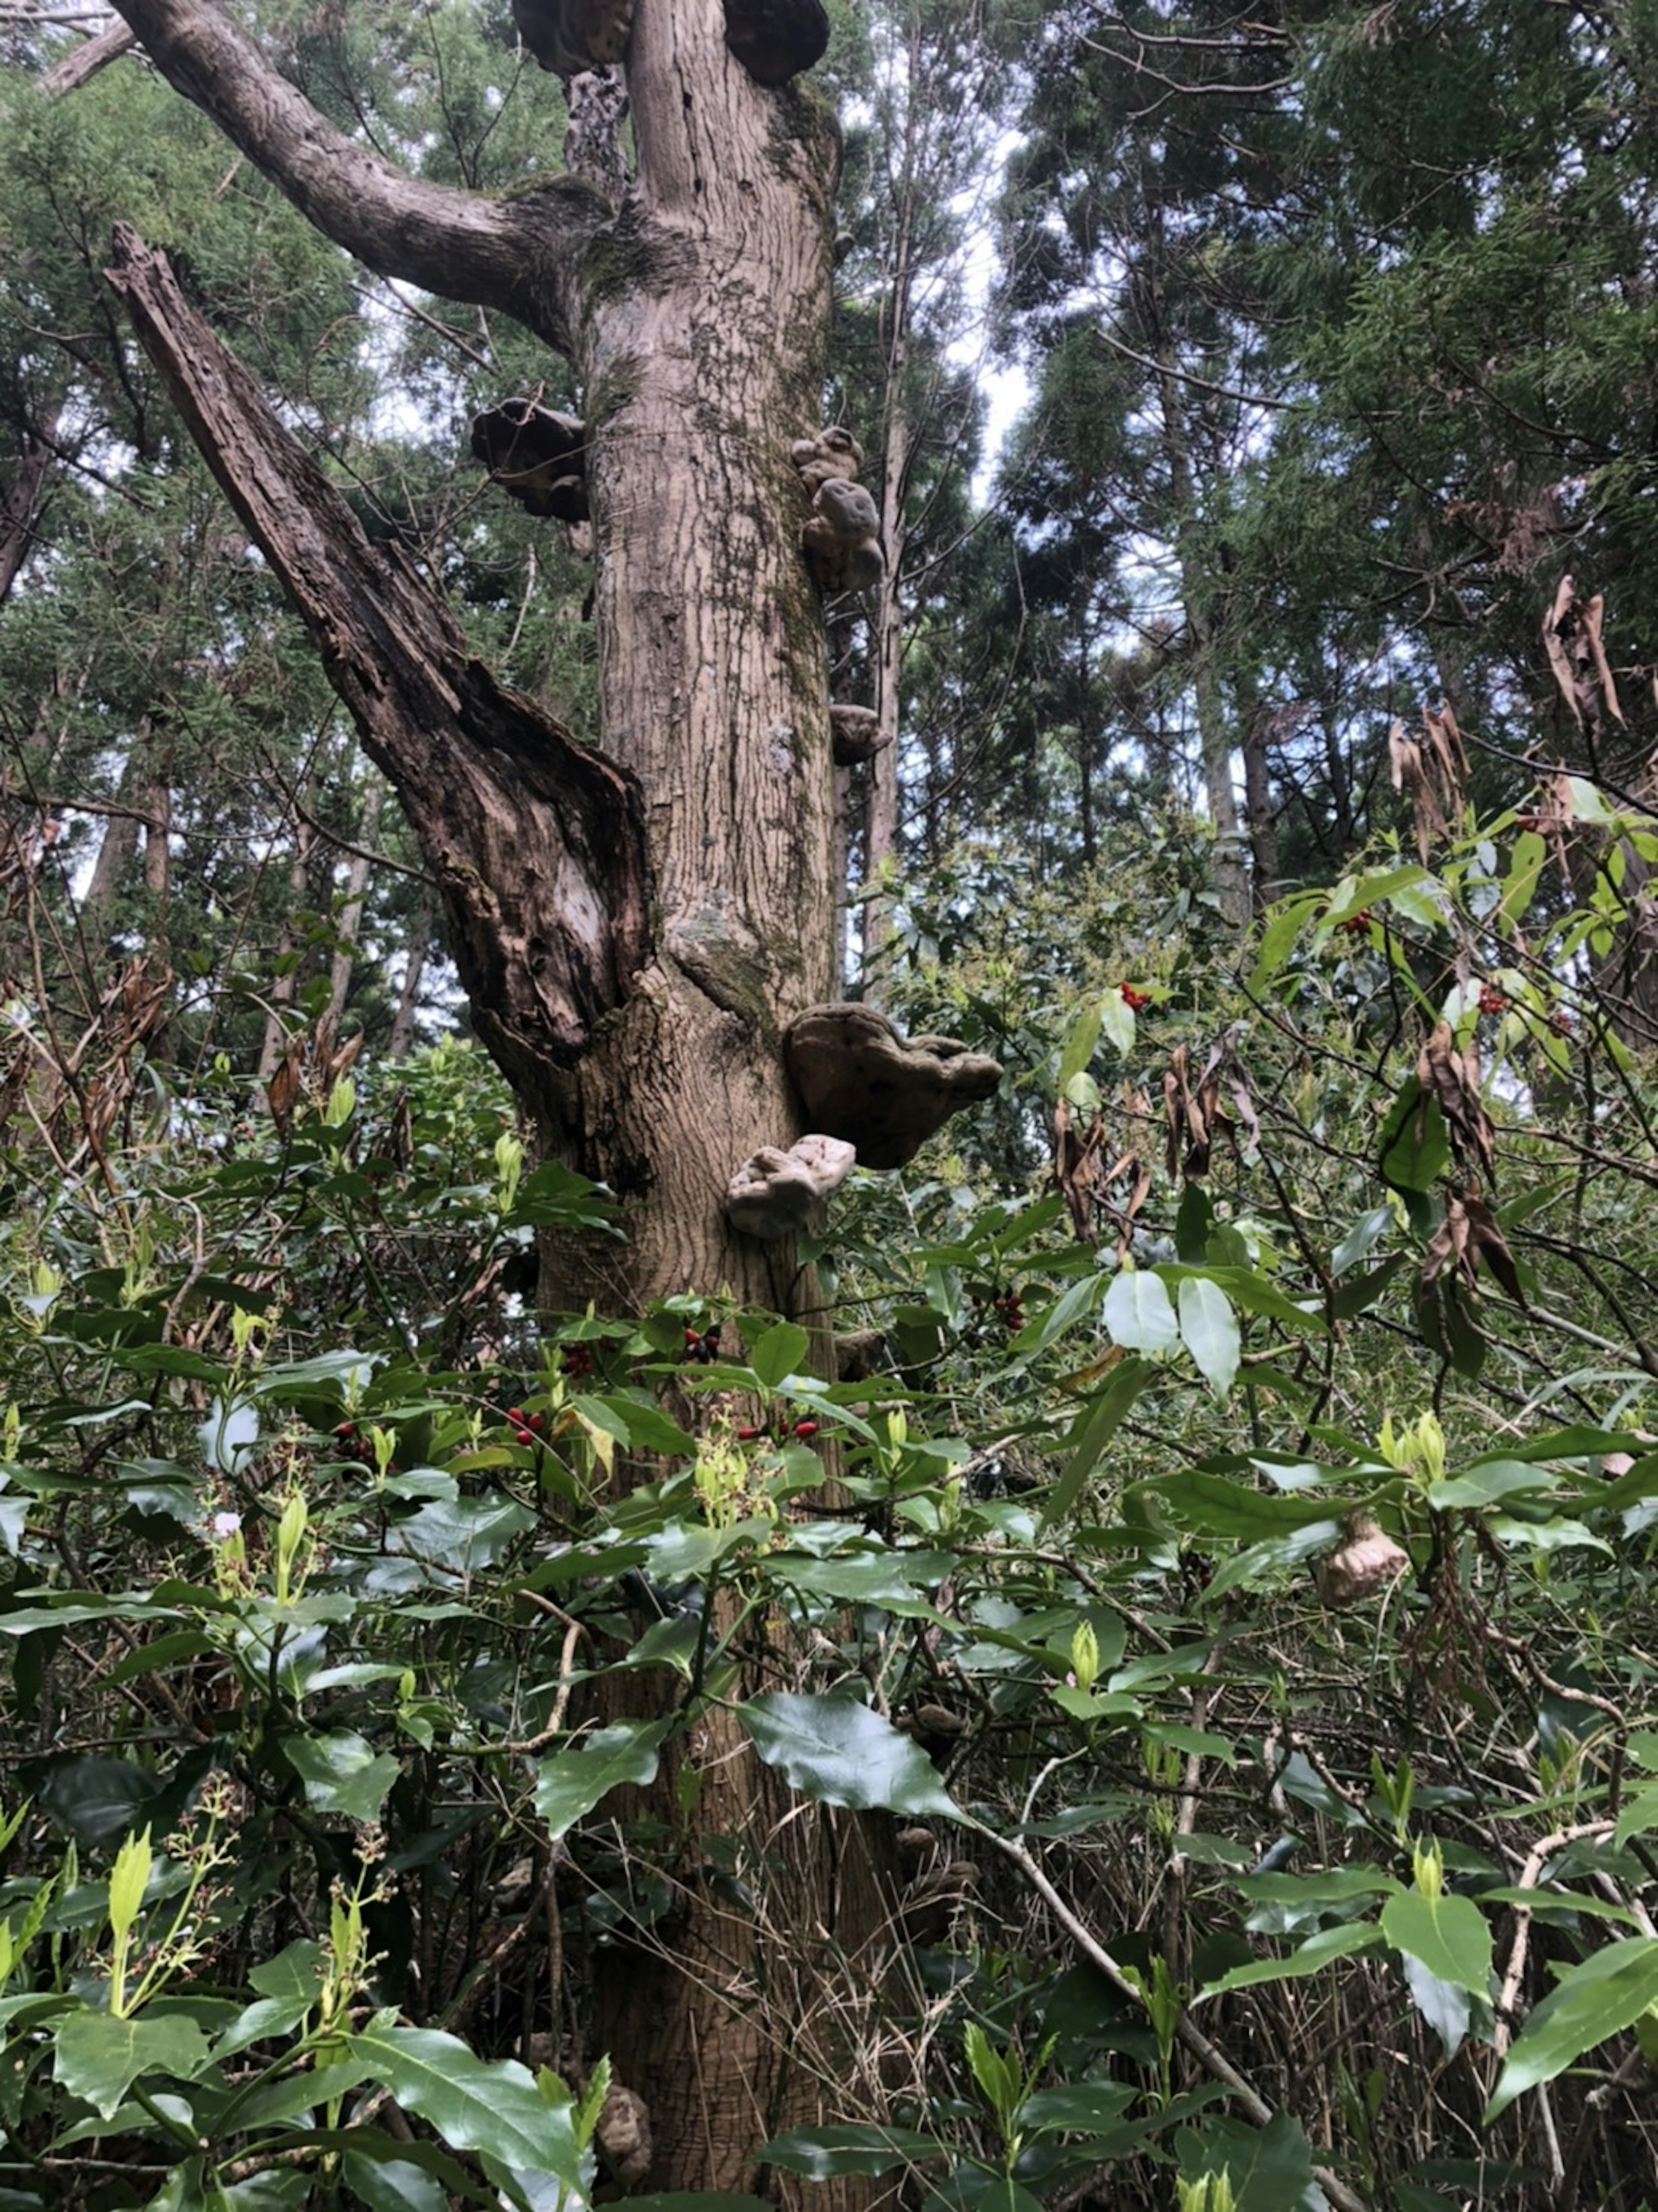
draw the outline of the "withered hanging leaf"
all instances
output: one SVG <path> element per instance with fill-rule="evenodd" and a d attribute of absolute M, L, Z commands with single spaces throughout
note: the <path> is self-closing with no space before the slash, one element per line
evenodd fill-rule
<path fill-rule="evenodd" d="M 1441 1108 L 1453 1149 L 1478 1158 L 1489 1181 L 1495 1184 L 1494 1128 L 1482 1101 L 1477 1042 L 1472 1036 L 1466 1048 L 1459 1054 L 1449 1023 L 1439 1022 L 1418 1053 L 1416 1072 L 1420 1092 L 1417 1132 L 1418 1144 L 1424 1133 L 1426 1102 L 1430 1097 Z"/>
<path fill-rule="evenodd" d="M 1563 574 L 1542 625 L 1542 640 L 1552 672 L 1564 703 L 1578 729 L 1598 730 L 1604 714 L 1623 726 L 1625 720 L 1603 645 L 1604 599 L 1599 593 L 1584 601 L 1577 597 L 1573 576 Z"/>
<path fill-rule="evenodd" d="M 1419 854 L 1424 864 L 1434 840 L 1448 837 L 1448 819 L 1461 811 L 1467 766 L 1458 724 L 1448 704 L 1424 709 L 1424 736 L 1418 740 L 1396 719 L 1388 732 L 1390 776 L 1394 790 L 1408 791 L 1412 803 L 1415 836 Z"/>
<path fill-rule="evenodd" d="M 1242 1125 L 1251 1152 L 1260 1148 L 1260 1133 L 1250 1084 L 1236 1050 L 1236 1031 L 1230 1028 L 1215 1042 L 1195 1085 L 1191 1080 L 1187 1048 L 1176 1047 L 1163 1080 L 1168 1170 L 1172 1180 L 1180 1172 L 1188 1180 L 1200 1179 L 1209 1172 L 1214 1140 L 1224 1133 L 1238 1148 L 1237 1128 Z M 1236 1119 L 1220 1103 L 1223 1082 L 1236 1111 Z"/>
<path fill-rule="evenodd" d="M 1054 1135 L 1053 1171 L 1054 1183 L 1065 1200 L 1075 1235 L 1081 1240 L 1090 1240 L 1093 1230 L 1096 1202 L 1100 1186 L 1099 1165 L 1104 1133 L 1101 1115 L 1096 1109 L 1085 1132 L 1077 1131 L 1069 1103 L 1063 1097 L 1057 1102 L 1054 1120 Z"/>
<path fill-rule="evenodd" d="M 296 1037 L 291 1042 L 267 1084 L 267 1101 L 278 1133 L 285 1139 L 291 1132 L 295 1106 L 299 1094 L 301 1041 Z"/>
<path fill-rule="evenodd" d="M 1526 1301 L 1517 1270 L 1502 1231 L 1476 1186 L 1471 1186 L 1463 1193 L 1461 1202 L 1468 1229 L 1468 1238 L 1474 1257 L 1483 1261 L 1486 1268 L 1509 1297 L 1524 1309 Z"/>

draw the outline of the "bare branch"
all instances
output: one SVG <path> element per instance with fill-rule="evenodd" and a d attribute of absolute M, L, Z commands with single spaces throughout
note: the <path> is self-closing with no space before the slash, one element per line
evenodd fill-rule
<path fill-rule="evenodd" d="M 319 230 L 381 276 L 403 279 L 445 297 L 505 309 L 563 351 L 569 348 L 568 302 L 576 258 L 587 234 L 610 211 L 586 187 L 562 176 L 511 200 L 489 200 L 410 179 L 337 130 L 268 60 L 252 39 L 214 0 L 122 0 L 120 11 L 166 80 L 198 106 Z"/>

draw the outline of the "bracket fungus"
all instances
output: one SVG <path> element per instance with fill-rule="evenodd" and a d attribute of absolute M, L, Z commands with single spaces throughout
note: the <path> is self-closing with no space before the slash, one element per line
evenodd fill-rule
<path fill-rule="evenodd" d="M 859 1162 L 867 1168 L 890 1170 L 905 1165 L 951 1114 L 993 1095 L 1002 1077 L 1000 1064 L 954 1040 L 926 1035 L 904 1041 L 891 1022 L 873 1007 L 859 1003 L 838 1003 L 808 1009 L 789 1024 L 783 1041 L 786 1066 L 811 1124 L 854 1145 Z"/>
<path fill-rule="evenodd" d="M 1327 1608 L 1339 1609 L 1351 1606 L 1392 1583 L 1410 1565 L 1409 1554 L 1384 1533 L 1370 1513 L 1360 1510 L 1348 1516 L 1342 1543 L 1315 1562 L 1315 1582 L 1321 1601 Z"/>
<path fill-rule="evenodd" d="M 512 0 L 512 16 L 522 42 L 543 69 L 566 78 L 622 60 L 632 28 L 634 0 Z"/>
<path fill-rule="evenodd" d="M 535 515 L 574 524 L 586 521 L 589 513 L 586 476 L 586 433 L 581 422 L 527 399 L 510 399 L 474 418 L 470 441 L 474 456 L 486 465 L 491 477 Z"/>
<path fill-rule="evenodd" d="M 814 580 L 826 592 L 868 589 L 879 583 L 885 567 L 879 540 L 879 519 L 870 493 L 845 477 L 831 477 L 817 484 L 811 515 L 803 527 L 801 543 Z"/>
<path fill-rule="evenodd" d="M 725 0 L 726 45 L 751 77 L 761 85 L 774 89 L 816 64 L 828 47 L 830 24 L 823 0 Z"/>
<path fill-rule="evenodd" d="M 830 426 L 819 430 L 814 436 L 796 441 L 791 448 L 791 459 L 809 497 L 814 497 L 822 484 L 832 479 L 856 481 L 860 472 L 864 452 L 850 430 L 841 426 Z"/>
<path fill-rule="evenodd" d="M 866 762 L 892 741 L 878 732 L 878 716 L 874 709 L 839 702 L 830 707 L 833 759 L 835 766 L 847 767 Z"/>
<path fill-rule="evenodd" d="M 827 1199 L 842 1182 L 857 1160 L 853 1145 L 816 1133 L 802 1137 L 789 1151 L 763 1146 L 740 1166 L 728 1185 L 726 1211 L 733 1228 L 758 1239 L 774 1242 L 803 1226 L 816 1203 Z"/>

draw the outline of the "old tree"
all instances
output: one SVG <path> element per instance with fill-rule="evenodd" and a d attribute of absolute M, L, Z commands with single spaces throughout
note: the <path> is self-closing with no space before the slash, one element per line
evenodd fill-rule
<path fill-rule="evenodd" d="M 112 274 L 219 481 L 294 596 L 369 752 L 394 783 L 439 884 L 475 1022 L 551 1153 L 611 1187 L 625 1209 L 629 1241 L 548 1251 L 542 1287 L 549 1305 L 618 1312 L 689 1290 L 784 1314 L 804 1306 L 793 1243 L 734 1236 L 721 1202 L 736 1164 L 802 1132 L 779 1045 L 791 1018 L 835 994 L 830 719 L 821 605 L 801 555 L 802 492 L 789 447 L 816 427 L 828 325 L 837 130 L 798 67 L 822 47 L 821 9 L 640 0 L 624 40 L 615 9 L 551 8 L 522 26 L 535 51 L 614 95 L 616 82 L 582 70 L 624 49 L 632 162 L 614 149 L 509 198 L 487 199 L 414 181 L 326 121 L 216 0 L 124 0 L 122 11 L 151 62 L 328 236 L 380 274 L 513 317 L 571 364 L 585 416 L 601 702 L 598 728 L 574 738 L 471 660 L 440 604 L 402 557 L 373 547 L 137 238 L 121 234 Z M 754 2022 L 751 1935 L 690 1881 L 671 1938 L 597 1990 L 594 2040 L 651 2106 L 658 2187 L 732 2187 L 768 2125 L 811 2104 L 801 2075 L 780 2081 L 773 2038 Z M 706 1829 L 748 1832 L 792 1854 L 799 1926 L 841 1943 L 860 1889 L 830 1819 L 771 1826 L 754 1757 L 710 1719 L 687 1753 L 703 1773 L 697 1818 Z"/>

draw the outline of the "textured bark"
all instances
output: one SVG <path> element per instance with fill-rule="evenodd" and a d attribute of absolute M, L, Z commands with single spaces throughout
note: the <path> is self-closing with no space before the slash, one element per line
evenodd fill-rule
<path fill-rule="evenodd" d="M 397 552 L 375 550 L 137 241 L 124 239 L 115 276 L 198 444 L 296 601 L 369 752 L 397 787 L 441 894 L 475 1024 L 553 1151 L 622 1196 L 629 1242 L 549 1243 L 544 1253 L 544 1302 L 616 1312 L 683 1290 L 819 1316 L 793 1248 L 734 1235 L 721 1205 L 732 1171 L 753 1152 L 802 1133 L 778 1047 L 793 1016 L 837 994 L 830 743 L 822 615 L 801 559 L 791 441 L 817 427 L 828 319 L 835 127 L 809 88 L 762 91 L 726 51 L 722 0 L 640 0 L 626 66 L 638 168 L 619 210 L 564 179 L 502 207 L 410 185 L 324 125 L 209 0 L 125 0 L 150 54 L 325 230 L 378 268 L 460 299 L 501 303 L 570 352 L 581 385 L 594 540 L 602 751 L 587 752 L 470 661 L 450 621 Z M 694 1820 L 653 1796 L 665 1832 L 688 1837 L 676 1867 L 683 1901 L 664 1939 L 597 1980 L 597 2042 L 651 2109 L 657 2188 L 734 2188 L 764 2132 L 855 2095 L 842 2053 L 819 2060 L 797 2029 L 805 2014 L 856 2023 L 859 1992 L 843 1988 L 829 2008 L 811 1987 L 812 1958 L 853 1955 L 878 1916 L 876 1884 L 830 1818 L 802 1812 L 714 1711 L 671 1753 L 702 1776 Z M 723 1908 L 698 1873 L 732 1839 L 772 1868 L 762 1929 Z M 799 1978 L 782 2015 L 752 2004 L 756 1989 L 780 1972 Z M 813 2193 L 814 2212 L 867 2197 L 862 2183 Z M 653 1676 L 616 1677 L 630 1699 L 652 1697 Z"/>
<path fill-rule="evenodd" d="M 29 437 L 0 501 L 0 602 L 7 597 L 33 543 L 35 527 L 44 500 L 53 453 L 47 444 Z"/>
<path fill-rule="evenodd" d="M 114 59 L 132 50 L 136 42 L 131 28 L 118 17 L 60 58 L 39 78 L 38 88 L 45 97 L 60 97 L 81 87 Z"/>
<path fill-rule="evenodd" d="M 493 201 L 410 179 L 334 127 L 267 62 L 251 36 L 210 0 L 122 0 L 120 12 L 165 78 L 207 114 L 320 230 L 379 273 L 422 285 L 448 299 L 504 309 L 561 348 L 568 344 L 569 283 L 581 248 L 607 210 L 586 185 L 560 176 L 509 200 Z"/>
<path fill-rule="evenodd" d="M 443 896 L 456 959 L 482 1035 L 511 1079 L 538 1086 L 548 1066 L 582 1051 L 599 1019 L 624 1000 L 646 945 L 646 890 L 638 795 L 629 778 L 590 751 L 469 656 L 458 626 L 397 548 L 371 546 L 350 511 L 276 418 L 253 380 L 184 300 L 164 260 L 120 225 L 111 276 L 186 423 L 241 519 L 288 588 L 370 756 L 393 782 Z"/>

